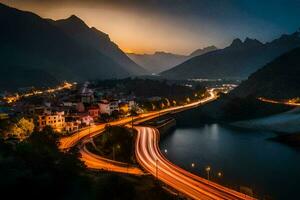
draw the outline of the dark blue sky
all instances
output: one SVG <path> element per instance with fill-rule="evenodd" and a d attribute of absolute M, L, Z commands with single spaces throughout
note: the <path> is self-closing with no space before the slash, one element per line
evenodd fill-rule
<path fill-rule="evenodd" d="M 42 16 L 56 19 L 61 18 L 65 18 L 72 14 L 75 14 L 83 19 L 88 25 L 93 26 L 109 34 L 112 39 L 123 49 L 127 51 L 140 52 L 167 51 L 187 54 L 197 48 L 213 45 L 223 47 L 231 43 L 232 39 L 239 37 L 243 39 L 246 37 L 256 38 L 264 42 L 269 41 L 279 36 L 284 33 L 290 33 L 296 31 L 300 26 L 300 0 L 87 0 L 83 1 L 77 0 L 46 0 L 42 1 L 36 0 L 0 0 L 2 2 L 21 9 L 30 10 Z"/>

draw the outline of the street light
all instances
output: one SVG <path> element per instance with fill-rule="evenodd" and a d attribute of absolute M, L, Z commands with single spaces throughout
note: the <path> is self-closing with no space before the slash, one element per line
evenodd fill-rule
<path fill-rule="evenodd" d="M 217 174 L 219 178 L 221 178 L 223 174 L 221 172 L 217 172 L 219 173 Z"/>
<path fill-rule="evenodd" d="M 193 169 L 195 167 L 195 163 L 192 163 L 191 166 Z"/>
<path fill-rule="evenodd" d="M 168 152 L 166 148 L 164 151 L 166 154 Z"/>
<path fill-rule="evenodd" d="M 207 178 L 209 181 L 210 174 L 210 170 L 211 170 L 210 166 L 207 166 L 205 170 L 206 170 L 207 174 Z"/>

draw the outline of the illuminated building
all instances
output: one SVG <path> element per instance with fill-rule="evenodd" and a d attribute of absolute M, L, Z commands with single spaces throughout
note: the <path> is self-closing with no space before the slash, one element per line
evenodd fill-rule
<path fill-rule="evenodd" d="M 60 132 L 64 129 L 65 125 L 65 120 L 64 113 L 63 111 L 61 112 L 57 112 L 47 113 L 38 116 L 38 120 L 37 121 L 39 129 L 41 130 L 45 127 L 47 126 L 51 126 L 54 130 Z"/>

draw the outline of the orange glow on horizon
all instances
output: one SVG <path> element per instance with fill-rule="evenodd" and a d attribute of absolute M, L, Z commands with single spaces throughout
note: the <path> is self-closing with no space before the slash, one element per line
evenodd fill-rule
<path fill-rule="evenodd" d="M 187 55 L 196 49 L 205 47 L 212 44 L 212 38 L 206 34 L 194 34 L 194 31 L 184 27 L 186 22 L 180 21 L 180 19 L 171 19 L 165 16 L 136 10 L 131 10 L 129 8 L 118 6 L 112 6 L 104 3 L 95 5 L 94 6 L 77 3 L 72 4 L 64 2 L 62 5 L 49 4 L 49 2 L 33 3 L 34 2 L 22 1 L 0 0 L 0 1 L 9 6 L 23 10 L 33 12 L 44 18 L 50 18 L 55 20 L 60 19 L 64 19 L 74 14 L 80 18 L 90 27 L 94 27 L 103 32 L 109 34 L 111 40 L 119 46 L 125 53 L 152 54 L 157 51 L 161 51 Z"/>

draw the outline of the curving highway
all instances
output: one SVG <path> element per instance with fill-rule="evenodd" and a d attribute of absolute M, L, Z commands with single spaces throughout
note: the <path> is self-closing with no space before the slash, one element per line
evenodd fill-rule
<path fill-rule="evenodd" d="M 140 165 L 148 172 L 166 184 L 172 187 L 178 191 L 184 194 L 193 199 L 210 200 L 226 199 L 229 200 L 251 200 L 255 198 L 253 198 L 241 193 L 235 191 L 212 182 L 197 176 L 173 164 L 166 159 L 160 151 L 158 143 L 159 141 L 159 132 L 157 129 L 149 127 L 138 127 L 134 127 L 138 132 L 136 143 L 136 147 L 135 151 L 136 157 Z"/>
<path fill-rule="evenodd" d="M 137 175 L 141 175 L 144 173 L 140 169 L 130 166 L 125 163 L 118 162 L 108 159 L 104 158 L 89 151 L 87 149 L 85 146 L 86 143 L 90 141 L 91 138 L 103 132 L 106 124 L 102 124 L 90 127 L 75 134 L 71 136 L 63 138 L 61 140 L 60 149 L 68 149 L 76 144 L 80 141 L 82 141 L 82 145 L 80 146 L 81 160 L 85 163 L 88 168 L 94 169 L 111 171 L 123 173 L 128 173 Z M 217 99 L 213 89 L 209 91 L 210 96 L 206 99 L 182 106 L 173 107 L 171 108 L 165 109 L 159 112 L 152 112 L 138 116 L 133 118 L 136 124 L 146 121 L 159 116 L 165 114 L 176 111 L 176 112 L 191 108 L 199 105 L 199 103 L 203 103 Z M 113 125 L 117 125 L 126 124 L 128 125 L 132 120 L 131 116 L 111 123 L 109 124 Z"/>
<path fill-rule="evenodd" d="M 253 198 L 241 193 L 235 191 L 212 182 L 197 176 L 175 165 L 166 159 L 160 151 L 158 143 L 159 141 L 159 132 L 157 129 L 149 127 L 133 126 L 138 131 L 137 135 L 135 152 L 137 160 L 142 167 L 148 172 L 163 182 L 185 195 L 193 199 L 210 200 L 222 199 L 233 200 L 252 200 Z M 85 146 L 85 144 L 91 138 L 98 134 L 102 133 L 106 124 L 101 124 L 84 130 L 74 135 L 62 139 L 60 149 L 67 149 L 75 145 L 81 140 L 83 140 L 80 150 L 81 156 L 81 160 L 90 168 L 138 175 L 142 175 L 145 173 L 138 168 L 130 166 L 128 164 L 107 159 L 89 152 Z M 130 117 L 109 123 L 111 125 L 122 125 L 129 124 L 132 120 L 136 120 L 135 124 L 172 112 L 177 112 L 188 109 L 213 100 L 217 98 L 213 90 L 209 90 L 210 96 L 203 100 L 182 106 L 172 107 L 161 111 L 152 112 L 132 118 Z"/>

